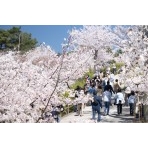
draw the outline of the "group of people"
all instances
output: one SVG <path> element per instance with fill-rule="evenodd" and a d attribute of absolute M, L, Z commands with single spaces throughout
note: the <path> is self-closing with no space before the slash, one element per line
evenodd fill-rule
<path fill-rule="evenodd" d="M 54 119 L 56 123 L 60 123 L 60 116 L 61 112 L 65 111 L 64 110 L 64 106 L 61 104 L 57 105 L 52 105 L 52 111 L 50 113 L 53 118 Z M 45 115 L 48 116 L 48 115 L 49 114 Z"/>
<path fill-rule="evenodd" d="M 115 79 L 114 81 L 113 77 L 110 77 L 111 74 L 107 73 L 107 77 L 104 78 L 103 76 L 101 79 L 101 76 L 96 76 L 93 78 L 91 80 L 89 76 L 86 77 L 86 83 L 83 90 L 85 94 L 87 94 L 91 95 L 93 99 L 87 104 L 92 106 L 92 119 L 95 120 L 97 119 L 95 117 L 97 112 L 98 116 L 97 121 L 100 122 L 101 120 L 101 111 L 100 111 L 104 104 L 104 116 L 109 115 L 110 107 L 110 106 L 115 105 L 117 106 L 117 113 L 118 115 L 122 114 L 122 106 L 125 105 L 125 101 L 125 100 L 129 103 L 126 103 L 126 104 L 130 106 L 130 110 L 129 111 L 130 115 L 134 115 L 134 108 L 136 99 L 135 94 L 136 93 L 132 90 L 128 95 L 126 99 L 125 96 L 123 93 L 120 85 L 118 79 Z M 82 104 L 84 103 L 80 103 L 76 105 L 75 106 L 75 110 L 77 113 L 77 117 L 78 115 L 82 116 L 83 114 L 83 110 L 84 106 Z M 79 87 L 77 87 L 76 92 L 77 92 L 75 97 L 77 97 L 79 96 L 79 92 L 83 89 Z M 114 103 L 112 103 L 112 100 L 114 100 Z"/>
<path fill-rule="evenodd" d="M 91 79 L 88 75 L 87 77 L 86 75 L 84 88 L 81 88 L 79 85 L 75 90 L 75 99 L 77 103 L 75 104 L 74 105 L 74 112 L 76 112 L 76 116 L 83 116 L 83 109 L 84 109 L 86 105 L 92 106 L 92 120 L 96 120 L 96 114 L 98 115 L 97 122 L 100 122 L 101 120 L 101 108 L 104 108 L 103 113 L 104 116 L 106 116 L 110 114 L 110 106 L 116 105 L 117 107 L 117 113 L 118 115 L 122 114 L 122 109 L 123 105 L 128 106 L 130 107 L 129 112 L 129 113 L 132 117 L 134 114 L 135 105 L 136 101 L 135 93 L 133 90 L 124 94 L 123 93 L 118 79 L 115 79 L 114 81 L 114 75 L 113 73 L 109 73 L 109 69 L 106 73 L 106 77 L 103 76 L 101 72 L 100 75 L 96 76 L 95 76 Z M 65 108 L 61 105 L 57 106 L 53 106 L 52 115 L 56 122 L 60 122 L 60 114 L 64 109 Z M 84 95 L 90 95 L 92 99 L 90 99 L 87 103 L 84 101 L 83 100 Z M 114 72 L 115 74 L 115 70 L 114 68 Z"/>

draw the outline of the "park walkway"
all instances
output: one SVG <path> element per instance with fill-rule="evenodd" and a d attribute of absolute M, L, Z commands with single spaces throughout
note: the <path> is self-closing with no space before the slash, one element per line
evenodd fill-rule
<path fill-rule="evenodd" d="M 135 116 L 130 116 L 129 113 L 129 107 L 127 107 L 123 106 L 122 110 L 122 114 L 121 115 L 117 115 L 117 106 L 111 106 L 110 109 L 110 115 L 106 116 L 103 116 L 103 114 L 104 106 L 101 110 L 101 122 L 98 123 L 133 123 L 134 117 Z M 84 110 L 84 115 L 82 116 L 76 116 L 75 117 L 76 113 L 71 113 L 66 116 L 65 116 L 61 119 L 61 123 L 97 123 L 96 121 L 92 120 L 91 119 L 92 115 L 91 106 L 86 106 Z M 97 113 L 96 116 L 97 118 Z"/>

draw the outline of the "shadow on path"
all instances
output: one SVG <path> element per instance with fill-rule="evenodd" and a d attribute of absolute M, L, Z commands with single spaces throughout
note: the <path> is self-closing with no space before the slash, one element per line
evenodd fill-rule
<path fill-rule="evenodd" d="M 106 116 L 103 116 L 102 118 L 102 122 L 117 123 L 133 123 L 134 116 L 130 116 L 129 111 L 129 107 L 123 107 L 122 110 L 122 114 L 119 114 L 118 116 L 116 106 L 115 106 L 113 107 L 112 107 L 110 111 L 110 115 Z"/>
<path fill-rule="evenodd" d="M 122 108 L 122 112 L 123 114 L 118 115 L 117 112 L 117 106 L 111 106 L 110 109 L 110 115 L 106 116 L 103 116 L 103 114 L 104 108 L 101 109 L 101 122 L 99 123 L 133 123 L 134 116 L 130 116 L 129 111 L 129 107 L 124 107 Z M 76 116 L 75 117 L 76 113 L 72 113 L 62 118 L 61 122 L 64 123 L 74 123 L 72 122 L 79 123 L 95 123 L 91 120 L 90 120 L 92 117 L 92 110 L 91 106 L 88 106 L 84 109 L 83 116 L 79 117 L 81 116 Z"/>

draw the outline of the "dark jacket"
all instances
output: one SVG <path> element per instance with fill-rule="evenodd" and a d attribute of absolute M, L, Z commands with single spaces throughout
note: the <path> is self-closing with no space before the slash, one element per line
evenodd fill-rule
<path fill-rule="evenodd" d="M 52 109 L 51 113 L 53 117 L 58 115 L 62 112 L 64 111 L 64 106 L 63 105 L 60 105 L 56 106 L 51 106 L 53 107 L 53 111 Z"/>
<path fill-rule="evenodd" d="M 110 85 L 106 85 L 104 88 L 104 92 L 106 89 L 110 89 L 109 90 L 111 93 L 112 95 L 112 92 L 115 93 L 112 86 Z"/>
<path fill-rule="evenodd" d="M 100 111 L 100 106 L 102 109 L 102 105 L 101 98 L 99 96 L 95 95 L 94 94 L 93 100 L 94 98 L 94 102 L 92 102 L 92 108 L 96 110 L 96 111 Z M 98 103 L 95 103 L 96 102 Z"/>

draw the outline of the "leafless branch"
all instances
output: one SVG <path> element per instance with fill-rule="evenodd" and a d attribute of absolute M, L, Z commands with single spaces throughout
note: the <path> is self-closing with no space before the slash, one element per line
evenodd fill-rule
<path fill-rule="evenodd" d="M 61 71 L 63 65 L 63 61 L 65 53 L 66 52 L 63 52 L 60 64 L 60 68 L 58 72 L 58 75 L 54 89 L 51 94 L 49 98 L 48 99 L 47 103 L 41 114 L 41 116 L 37 119 L 36 123 L 38 123 L 43 117 L 44 112 L 45 113 L 48 106 L 51 98 L 56 90 L 57 87 L 59 82 Z"/>

